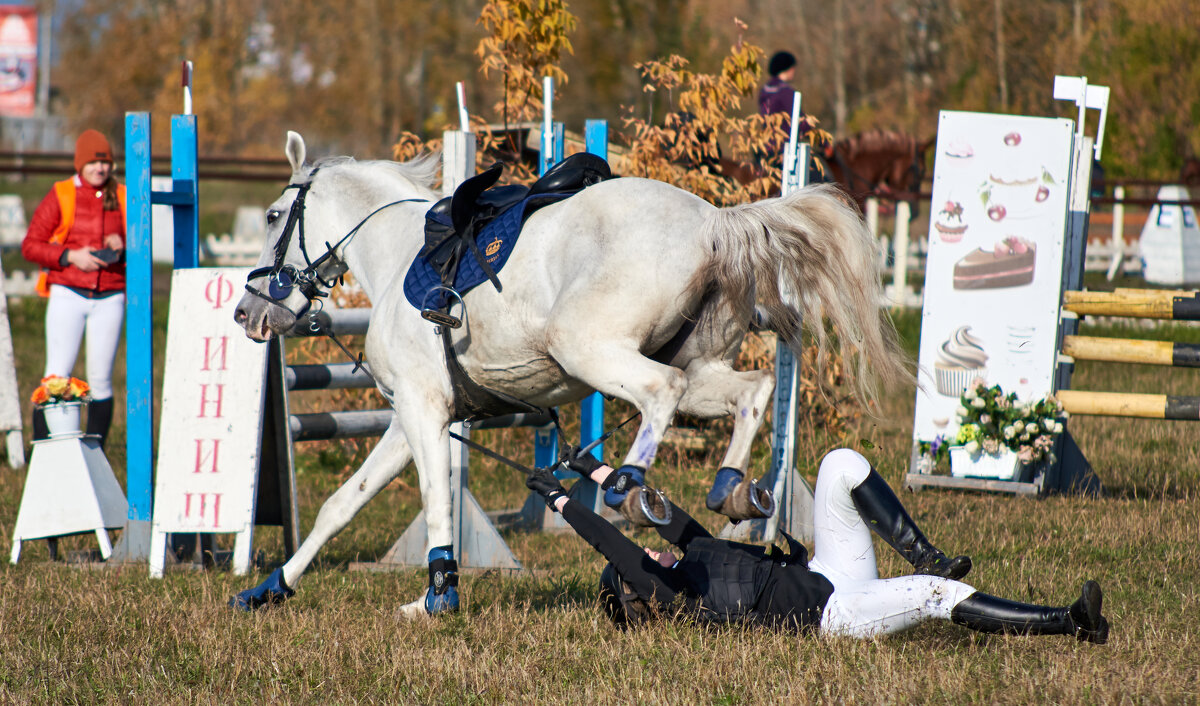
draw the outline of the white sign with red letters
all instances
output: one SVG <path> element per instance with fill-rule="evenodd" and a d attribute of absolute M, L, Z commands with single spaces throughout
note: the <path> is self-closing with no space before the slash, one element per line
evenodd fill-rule
<path fill-rule="evenodd" d="M 195 268 L 173 272 L 156 474 L 150 561 L 151 576 L 160 577 L 164 569 L 167 533 L 237 533 L 233 563 L 236 574 L 249 571 L 263 416 L 267 346 L 249 340 L 233 318 L 249 268 Z"/>

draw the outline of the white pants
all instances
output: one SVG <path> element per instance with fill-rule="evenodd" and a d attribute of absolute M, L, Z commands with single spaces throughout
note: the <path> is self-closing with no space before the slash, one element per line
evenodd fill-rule
<path fill-rule="evenodd" d="M 814 554 L 808 568 L 825 576 L 835 586 L 821 618 L 820 628 L 823 634 L 856 637 L 868 637 L 901 631 L 929 619 L 949 619 L 953 607 L 976 591 L 962 582 L 933 576 L 917 575 L 885 579 L 879 579 L 870 529 L 859 515 L 849 492 L 867 477 L 872 467 L 862 455 L 848 449 L 839 449 L 827 454 L 821 464 L 814 493 Z"/>
<path fill-rule="evenodd" d="M 44 375 L 71 376 L 86 329 L 87 339 L 86 362 L 86 379 L 91 389 L 92 398 L 99 400 L 113 398 L 112 371 L 122 328 L 125 305 L 125 294 L 121 293 L 98 299 L 84 297 L 62 285 L 51 285 L 46 314 L 46 362 Z"/>

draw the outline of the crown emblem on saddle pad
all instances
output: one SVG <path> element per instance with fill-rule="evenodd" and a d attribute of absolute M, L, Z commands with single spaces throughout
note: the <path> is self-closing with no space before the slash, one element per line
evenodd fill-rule
<path fill-rule="evenodd" d="M 489 242 L 486 247 L 484 253 L 490 258 L 496 254 L 500 249 L 502 245 L 500 238 L 496 237 L 493 241 Z"/>

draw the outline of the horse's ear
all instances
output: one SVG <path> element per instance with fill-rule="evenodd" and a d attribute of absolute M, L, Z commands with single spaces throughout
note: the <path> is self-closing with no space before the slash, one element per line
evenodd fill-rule
<path fill-rule="evenodd" d="M 304 164 L 306 156 L 306 147 L 303 138 L 299 133 L 292 131 L 288 131 L 285 153 L 294 174 L 299 173 Z"/>

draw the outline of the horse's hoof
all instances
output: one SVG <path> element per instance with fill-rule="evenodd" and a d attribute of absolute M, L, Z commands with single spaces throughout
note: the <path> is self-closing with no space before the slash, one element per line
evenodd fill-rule
<path fill-rule="evenodd" d="M 266 580 L 257 587 L 240 592 L 230 599 L 228 606 L 236 609 L 249 612 L 267 605 L 278 604 L 293 596 L 295 591 L 286 585 L 283 575 L 282 568 L 277 568 Z"/>
<path fill-rule="evenodd" d="M 395 613 L 396 620 L 417 620 L 429 618 L 429 614 L 425 608 L 425 597 L 423 596 L 415 600 L 398 608 Z"/>
<path fill-rule="evenodd" d="M 443 613 L 452 613 L 459 611 L 459 597 L 457 588 L 453 586 L 449 586 L 441 593 L 437 593 L 435 587 L 431 586 L 426 590 L 428 591 L 424 600 L 424 609 L 428 615 L 437 615 Z"/>
<path fill-rule="evenodd" d="M 718 472 L 713 485 L 706 499 L 706 507 L 725 516 L 736 522 L 749 519 L 767 518 L 774 514 L 776 507 L 775 501 L 770 491 L 757 485 L 754 479 L 746 479 L 740 470 L 729 468 L 721 468 Z"/>
<path fill-rule="evenodd" d="M 618 508 L 619 513 L 634 526 L 641 527 L 651 527 L 668 525 L 672 516 L 671 506 L 662 491 L 644 486 L 638 486 L 627 492 L 624 500 Z"/>

